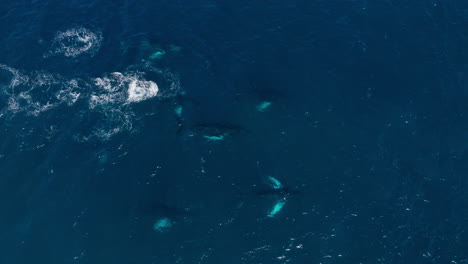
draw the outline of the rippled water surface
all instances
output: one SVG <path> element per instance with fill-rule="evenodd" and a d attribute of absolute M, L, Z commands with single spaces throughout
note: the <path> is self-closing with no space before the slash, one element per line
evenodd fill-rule
<path fill-rule="evenodd" d="M 234 263 L 439 263 L 468 264 L 467 236 L 468 208 L 468 81 L 466 77 L 468 57 L 468 4 L 462 1 L 263 1 L 0 1 L 0 209 L 0 263 Z"/>

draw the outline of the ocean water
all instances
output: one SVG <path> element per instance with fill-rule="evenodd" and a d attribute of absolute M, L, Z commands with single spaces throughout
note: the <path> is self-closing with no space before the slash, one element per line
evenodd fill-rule
<path fill-rule="evenodd" d="M 0 10 L 0 263 L 164 263 L 257 263 L 437 263 L 468 264 L 468 76 L 468 3 L 460 0 L 440 1 L 293 0 L 243 1 L 133 1 L 2 1 Z"/>

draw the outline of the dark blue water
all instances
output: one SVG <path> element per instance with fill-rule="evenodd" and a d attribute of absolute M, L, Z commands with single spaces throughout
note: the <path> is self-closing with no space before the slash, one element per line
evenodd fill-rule
<path fill-rule="evenodd" d="M 48 1 L 1 1 L 0 12 L 0 263 L 364 263 L 468 263 L 468 176 L 468 4 L 463 1 L 219 1 Z M 168 226 L 155 229 L 155 224 L 165 220 Z M 271 176 L 284 186 L 276 190 Z M 277 212 L 271 211 L 276 203 L 285 205 Z"/>

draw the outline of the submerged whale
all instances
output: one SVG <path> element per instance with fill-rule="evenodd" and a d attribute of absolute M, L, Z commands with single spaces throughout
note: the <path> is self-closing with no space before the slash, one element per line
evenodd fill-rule
<path fill-rule="evenodd" d="M 216 123 L 201 123 L 193 126 L 193 129 L 205 138 L 209 140 L 221 140 L 228 136 L 241 132 L 246 130 L 243 127 L 235 125 Z"/>
<path fill-rule="evenodd" d="M 270 197 L 275 201 L 273 205 L 266 215 L 271 218 L 272 218 L 282 211 L 282 210 L 291 196 L 301 195 L 303 192 L 295 188 L 290 188 L 283 185 L 280 181 L 270 175 L 267 179 L 268 179 L 269 187 L 262 188 L 258 189 L 258 188 L 248 193 L 243 193 L 244 198 L 250 196 L 251 198 L 256 197 Z"/>
<path fill-rule="evenodd" d="M 181 208 L 158 202 L 154 202 L 150 204 L 149 208 L 146 208 L 147 212 L 156 215 L 162 215 L 170 217 L 186 217 L 191 216 L 193 212 L 188 208 Z"/>
<path fill-rule="evenodd" d="M 200 123 L 190 126 L 185 126 L 180 122 L 179 122 L 177 134 L 181 133 L 185 129 L 184 133 L 188 133 L 191 136 L 198 136 L 203 138 L 209 141 L 220 141 L 237 134 L 247 131 L 245 128 L 237 125 L 233 125 L 221 123 Z"/>
<path fill-rule="evenodd" d="M 184 223 L 190 223 L 194 215 L 193 211 L 189 208 L 182 208 L 159 202 L 152 202 L 151 204 L 147 204 L 144 208 L 141 208 L 140 212 L 147 217 L 148 221 L 151 221 L 152 229 L 157 232 L 164 233 L 169 231 L 176 225 Z"/>
<path fill-rule="evenodd" d="M 266 189 L 268 188 L 263 189 L 259 189 L 254 191 L 254 194 L 258 196 L 284 196 L 299 195 L 303 193 L 300 190 L 288 188 L 289 187 L 281 187 L 283 188 L 275 189 Z"/>
<path fill-rule="evenodd" d="M 300 190 L 288 187 L 283 185 L 280 181 L 275 178 L 271 176 L 267 177 L 269 184 L 269 188 L 265 188 L 254 190 L 254 194 L 258 196 L 280 196 L 284 197 L 294 195 L 298 195 L 302 193 Z"/>

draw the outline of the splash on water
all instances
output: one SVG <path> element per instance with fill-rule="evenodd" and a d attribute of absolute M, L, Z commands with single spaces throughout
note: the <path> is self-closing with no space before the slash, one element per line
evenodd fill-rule
<path fill-rule="evenodd" d="M 134 122 L 138 117 L 134 111 L 132 105 L 152 99 L 167 99 L 176 95 L 179 89 L 178 77 L 167 70 L 160 70 L 147 64 L 133 65 L 126 71 L 121 72 L 107 73 L 95 78 L 67 78 L 63 76 L 42 71 L 24 72 L 9 66 L 0 64 L 0 103 L 0 117 L 10 118 L 22 114 L 26 116 L 33 116 L 39 118 L 44 113 L 57 109 L 63 109 L 76 107 L 72 112 L 79 113 L 80 121 L 84 123 L 80 127 L 86 130 L 77 133 L 74 138 L 79 141 L 87 141 L 91 139 L 107 140 L 118 133 L 126 131 L 132 133 L 136 131 Z M 55 124 L 46 124 L 50 126 Z"/>
<path fill-rule="evenodd" d="M 54 55 L 61 55 L 74 58 L 80 55 L 84 54 L 88 54 L 92 56 L 98 51 L 101 45 L 102 40 L 102 36 L 101 32 L 97 31 L 92 31 L 86 28 L 82 27 L 77 27 L 57 32 L 52 42 L 51 48 L 43 57 L 48 57 Z"/>

